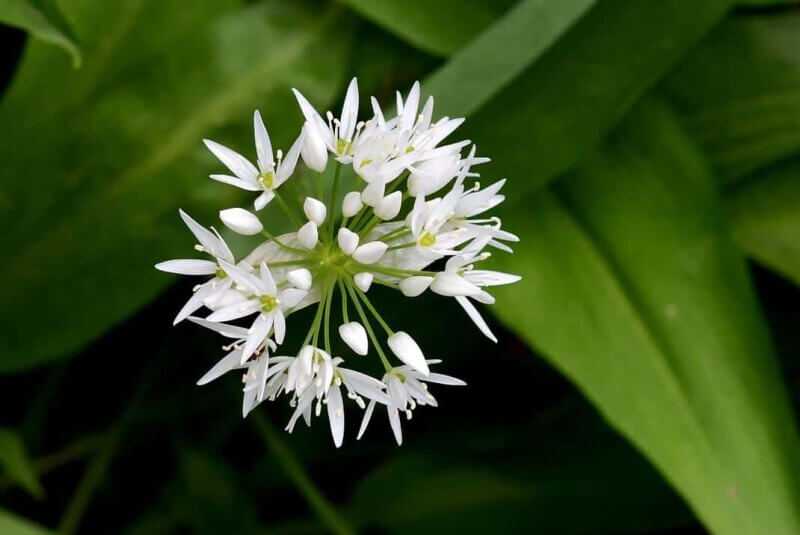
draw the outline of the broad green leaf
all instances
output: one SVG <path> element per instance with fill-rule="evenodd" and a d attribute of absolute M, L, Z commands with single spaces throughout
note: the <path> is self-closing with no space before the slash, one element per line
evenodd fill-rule
<path fill-rule="evenodd" d="M 733 17 L 723 23 L 708 36 L 665 81 L 664 88 L 681 111 L 688 129 L 699 140 L 721 178 L 729 185 L 741 179 L 750 173 L 776 160 L 787 157 L 800 150 L 800 12 L 787 11 L 778 15 L 764 16 Z"/>
<path fill-rule="evenodd" d="M 47 535 L 53 533 L 43 528 L 4 509 L 0 509 L 0 532 L 4 535 Z"/>
<path fill-rule="evenodd" d="M 728 219 L 734 239 L 750 256 L 800 285 L 800 161 L 796 158 L 788 162 L 760 172 L 757 176 L 730 192 L 726 197 L 726 204 Z"/>
<path fill-rule="evenodd" d="M 453 53 L 480 33 L 515 0 L 340 0 L 363 16 L 392 32 L 416 47 L 432 54 L 443 56 Z"/>
<path fill-rule="evenodd" d="M 12 480 L 24 488 L 28 493 L 37 498 L 41 498 L 44 492 L 39 482 L 28 455 L 24 444 L 20 436 L 16 431 L 9 429 L 0 429 L 0 467 L 8 476 Z M 5 533 L 1 529 L 0 533 Z"/>
<path fill-rule="evenodd" d="M 607 419 L 652 462 L 687 501 L 711 532 L 729 534 L 800 532 L 796 429 L 762 318 L 743 262 L 728 239 L 711 174 L 672 116 L 663 107 L 650 103 L 639 107 L 611 138 L 554 192 L 542 191 L 504 209 L 505 226 L 520 233 L 522 244 L 513 255 L 495 255 L 497 267 L 523 275 L 523 283 L 497 292 L 497 311 L 502 319 L 534 346 L 579 387 Z"/>
<path fill-rule="evenodd" d="M 426 81 L 426 90 L 435 95 L 443 94 L 449 86 L 458 91 L 447 91 L 447 97 L 438 99 L 437 112 L 443 115 L 469 115 L 486 102 L 523 71 L 552 44 L 594 4 L 596 0 L 564 0 L 557 2 L 546 0 L 522 0 L 486 31 L 477 37 L 455 55 Z"/>
<path fill-rule="evenodd" d="M 508 192 L 517 195 L 540 186 L 577 163 L 656 81 L 682 57 L 723 15 L 731 3 L 727 0 L 673 0 L 662 2 L 630 2 L 626 0 L 606 0 L 597 4 L 529 68 L 478 112 L 464 127 L 470 138 L 477 142 L 481 153 L 490 155 L 494 162 L 484 167 L 483 174 L 509 176 Z M 435 95 L 442 102 L 460 91 L 460 82 L 450 84 L 445 93 Z M 479 76 L 481 65 L 476 65 L 468 76 Z"/>
<path fill-rule="evenodd" d="M 21 28 L 29 32 L 37 38 L 61 47 L 69 53 L 72 58 L 73 67 L 78 68 L 81 64 L 81 52 L 69 24 L 63 16 L 55 0 L 4 0 L 0 5 L 0 22 Z"/>
<path fill-rule="evenodd" d="M 0 107 L 0 123 L 7 126 L 0 136 L 0 224 L 13 231 L 0 234 L 0 245 L 11 254 L 0 270 L 9 282 L 0 310 L 0 371 L 16 371 L 76 350 L 151 299 L 176 278 L 155 271 L 151 266 L 159 260 L 192 255 L 191 239 L 176 213 L 179 206 L 209 225 L 216 210 L 242 203 L 236 189 L 212 182 L 206 176 L 219 165 L 200 143 L 205 136 L 252 153 L 252 110 L 259 107 L 277 147 L 287 148 L 299 130 L 299 116 L 289 87 L 300 87 L 313 101 L 325 104 L 345 81 L 347 39 L 340 37 L 350 25 L 334 10 L 321 10 L 302 2 L 271 1 L 239 9 L 236 1 L 203 0 L 186 11 L 184 1 L 144 2 L 130 0 L 126 3 L 74 2 L 75 31 L 86 38 L 87 62 L 79 72 L 60 68 L 50 51 L 32 42 L 13 86 Z M 335 25 L 340 38 L 331 39 Z"/>

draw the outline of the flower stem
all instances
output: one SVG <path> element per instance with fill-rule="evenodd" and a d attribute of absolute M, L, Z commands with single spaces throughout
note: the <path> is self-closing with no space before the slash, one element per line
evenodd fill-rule
<path fill-rule="evenodd" d="M 301 249 L 289 246 L 285 244 L 279 240 L 265 229 L 262 229 L 262 234 L 277 245 L 283 249 L 289 252 L 300 255 L 306 256 L 308 253 L 308 251 Z"/>
<path fill-rule="evenodd" d="M 395 333 L 392 330 L 381 316 L 374 307 L 366 295 L 361 289 L 356 287 L 355 290 L 356 292 L 361 298 L 368 309 L 390 337 Z"/>
<path fill-rule="evenodd" d="M 346 283 L 347 288 L 351 295 L 351 299 L 355 306 L 358 313 L 371 340 L 377 351 L 386 371 L 390 371 L 392 367 L 383 351 L 381 346 L 376 336 L 375 335 L 367 316 L 364 312 L 359 302 L 359 300 L 353 288 L 354 284 L 347 280 Z"/>
<path fill-rule="evenodd" d="M 379 238 L 379 241 L 388 242 L 394 241 L 395 239 L 399 239 L 411 234 L 411 231 L 402 225 L 396 229 L 391 231 L 384 235 Z"/>
<path fill-rule="evenodd" d="M 328 217 L 328 221 L 330 240 L 332 241 L 334 237 L 334 222 L 336 214 L 336 203 L 335 205 L 340 179 L 340 175 L 342 164 L 337 161 L 334 176 L 329 205 L 330 207 L 330 213 Z"/>
<path fill-rule="evenodd" d="M 272 268 L 275 267 L 282 267 L 296 265 L 310 265 L 316 262 L 316 260 L 309 258 L 307 259 L 303 259 L 283 261 L 274 262 L 268 263 L 268 267 Z"/>
<path fill-rule="evenodd" d="M 342 301 L 342 313 L 344 323 L 349 323 L 348 313 L 347 306 L 347 295 L 342 278 L 337 279 Z"/>
<path fill-rule="evenodd" d="M 288 204 L 283 198 L 277 190 L 273 190 L 276 199 L 281 208 L 290 220 L 295 227 L 299 227 L 302 223 L 295 212 Z"/>
<path fill-rule="evenodd" d="M 412 241 L 408 242 L 394 246 L 389 247 L 386 251 L 391 251 L 401 249 L 412 247 L 416 245 L 416 242 Z"/>
<path fill-rule="evenodd" d="M 335 292 L 335 286 L 333 282 L 329 284 L 328 296 L 326 300 L 324 324 L 325 336 L 324 335 L 325 351 L 331 356 L 330 329 L 330 321 L 331 305 L 333 300 L 333 296 Z"/>

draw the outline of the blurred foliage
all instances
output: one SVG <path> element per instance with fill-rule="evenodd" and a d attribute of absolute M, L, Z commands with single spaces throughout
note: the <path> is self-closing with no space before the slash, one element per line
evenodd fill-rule
<path fill-rule="evenodd" d="M 10 81 L 0 100 L 0 202 L 3 296 L 0 306 L 0 369 L 4 402 L 0 441 L 1 534 L 46 533 L 23 517 L 65 533 L 348 533 L 365 531 L 383 533 L 654 533 L 791 534 L 800 532 L 800 446 L 791 398 L 800 394 L 796 300 L 800 275 L 800 11 L 789 1 L 464 0 L 399 1 L 158 0 L 11 0 L 0 5 L 0 21 L 31 32 L 18 58 L 12 45 L 3 50 L 3 68 Z M 175 213 L 180 206 L 208 222 L 216 209 L 241 202 L 235 191 L 205 179 L 213 160 L 199 141 L 207 136 L 235 146 L 249 146 L 251 110 L 259 108 L 278 147 L 287 147 L 301 122 L 289 88 L 297 87 L 319 105 L 334 105 L 350 75 L 358 75 L 362 92 L 386 102 L 417 78 L 436 99 L 438 114 L 470 116 L 464 128 L 492 163 L 481 170 L 486 180 L 508 176 L 505 225 L 523 237 L 514 256 L 497 255 L 496 265 L 523 275 L 523 284 L 497 293 L 501 343 L 495 348 L 462 329 L 461 310 L 424 296 L 389 312 L 407 319 L 423 306 L 433 319 L 419 326 L 421 342 L 442 354 L 471 387 L 441 394 L 441 408 L 418 416 L 406 447 L 395 449 L 386 430 L 334 451 L 323 425 L 287 436 L 274 432 L 287 417 L 283 409 L 240 423 L 235 381 L 197 391 L 192 383 L 217 357 L 207 340 L 189 327 L 170 328 L 171 317 L 190 285 L 167 290 L 169 279 L 151 269 L 154 262 L 183 254 L 189 241 Z M 758 268 L 755 289 L 744 255 L 787 278 L 782 280 Z M 579 392 L 541 363 L 554 366 Z M 53 43 L 70 51 L 78 70 Z"/>

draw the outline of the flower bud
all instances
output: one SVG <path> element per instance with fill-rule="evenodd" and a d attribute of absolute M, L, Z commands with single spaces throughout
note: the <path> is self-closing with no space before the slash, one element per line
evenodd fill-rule
<path fill-rule="evenodd" d="M 246 210 L 241 208 L 230 208 L 219 212 L 219 216 L 222 221 L 228 228 L 237 233 L 243 235 L 253 235 L 263 231 L 263 226 L 257 216 Z"/>
<path fill-rule="evenodd" d="M 399 284 L 400 289 L 403 294 L 408 297 L 415 297 L 421 294 L 431 286 L 431 284 L 434 280 L 434 278 L 429 276 L 413 276 L 401 280 Z"/>
<path fill-rule="evenodd" d="M 342 212 L 344 217 L 351 217 L 357 214 L 361 209 L 363 205 L 360 192 L 352 191 L 345 195 L 342 204 Z"/>
<path fill-rule="evenodd" d="M 359 289 L 363 292 L 367 292 L 371 286 L 374 277 L 372 273 L 363 272 L 355 275 L 354 278 L 355 283 Z"/>
<path fill-rule="evenodd" d="M 322 173 L 325 169 L 327 165 L 328 153 L 327 147 L 317 131 L 306 122 L 303 127 L 303 143 L 301 149 L 301 156 L 306 166 L 315 171 Z"/>
<path fill-rule="evenodd" d="M 402 203 L 402 195 L 400 191 L 395 191 L 382 199 L 374 209 L 374 214 L 383 220 L 391 220 L 398 216 Z"/>
<path fill-rule="evenodd" d="M 318 241 L 318 233 L 317 226 L 313 221 L 309 221 L 300 228 L 297 233 L 297 238 L 302 246 L 308 249 L 313 249 L 316 245 Z"/>
<path fill-rule="evenodd" d="M 340 248 L 345 255 L 352 255 L 358 246 L 359 242 L 359 236 L 354 232 L 346 228 L 340 228 L 337 237 L 338 243 Z"/>
<path fill-rule="evenodd" d="M 287 280 L 295 287 L 304 290 L 309 290 L 312 284 L 312 274 L 307 268 L 300 268 L 287 272 Z"/>
<path fill-rule="evenodd" d="M 398 331 L 388 338 L 387 343 L 394 354 L 403 362 L 424 375 L 429 375 L 429 368 L 422 351 L 412 337 L 403 331 Z"/>
<path fill-rule="evenodd" d="M 311 197 L 306 197 L 303 207 L 304 212 L 309 221 L 313 221 L 318 226 L 322 224 L 326 218 L 327 212 L 325 204 L 318 200 Z"/>
<path fill-rule="evenodd" d="M 369 183 L 362 192 L 361 197 L 364 204 L 373 207 L 377 206 L 384 197 L 385 189 L 385 184 L 377 179 Z"/>
<path fill-rule="evenodd" d="M 340 325 L 338 330 L 341 338 L 355 353 L 362 356 L 368 354 L 368 343 L 367 334 L 363 326 L 358 322 L 353 321 L 351 322 Z"/>
<path fill-rule="evenodd" d="M 352 257 L 358 262 L 365 264 L 372 264 L 381 258 L 386 251 L 388 247 L 386 243 L 378 241 L 373 241 L 359 246 L 353 253 Z"/>

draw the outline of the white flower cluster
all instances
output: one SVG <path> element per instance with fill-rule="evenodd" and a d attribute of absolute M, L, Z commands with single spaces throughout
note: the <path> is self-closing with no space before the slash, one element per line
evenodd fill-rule
<path fill-rule="evenodd" d="M 275 200 L 298 231 L 276 237 L 268 232 L 254 213 L 238 207 L 220 211 L 220 219 L 230 230 L 243 235 L 262 235 L 267 239 L 238 262 L 216 229 L 206 229 L 181 210 L 180 215 L 198 241 L 196 248 L 211 259 L 179 259 L 156 264 L 163 272 L 212 277 L 197 287 L 174 321 L 190 320 L 231 339 L 226 355 L 197 383 L 202 385 L 233 369 L 244 369 L 244 416 L 263 400 L 287 395 L 294 410 L 286 430 L 291 431 L 301 415 L 307 424 L 326 407 L 334 442 L 340 447 L 344 431 L 343 393 L 365 412 L 358 437 L 364 432 L 377 403 L 385 407 L 397 444 L 402 442 L 400 411 L 410 418 L 416 406 L 437 404 L 426 383 L 463 385 L 463 381 L 428 370 L 437 360 L 429 360 L 410 334 L 392 329 L 366 296 L 374 283 L 400 291 L 404 296 L 415 297 L 428 290 L 455 299 L 478 328 L 490 339 L 497 341 L 471 300 L 490 305 L 495 300 L 484 288 L 518 281 L 518 276 L 474 268 L 477 263 L 489 257 L 488 246 L 510 252 L 505 242 L 518 241 L 514 235 L 501 229 L 500 219 L 483 215 L 503 201 L 503 179 L 485 188 L 465 181 L 478 176 L 471 167 L 489 160 L 475 156 L 475 147 L 463 154 L 470 141 L 442 143 L 464 120 L 444 117 L 434 123 L 432 97 L 419 110 L 420 88 L 416 82 L 405 99 L 397 93 L 397 115 L 387 120 L 375 98 L 371 98 L 372 118 L 358 122 L 359 102 L 357 80 L 351 80 L 339 119 L 329 112 L 324 120 L 298 91 L 294 91 L 305 121 L 299 136 L 285 155 L 274 151 L 259 112 L 254 113 L 256 165 L 235 151 L 207 139 L 204 143 L 231 173 L 210 175 L 212 179 L 255 193 L 254 210 L 259 211 Z M 367 356 L 371 345 L 386 370 L 381 380 L 341 366 L 344 360 L 331 354 L 331 328 L 334 299 L 342 309 L 338 335 L 356 355 Z M 308 168 L 322 174 L 329 202 L 307 196 L 302 204 L 302 215 L 291 199 L 282 199 L 279 189 L 293 174 L 300 157 Z M 309 305 L 317 305 L 303 344 L 290 356 L 273 356 L 285 339 L 286 317 Z M 203 307 L 211 311 L 204 319 L 192 315 Z M 247 317 L 248 327 L 225 323 Z M 335 160 L 335 168 L 327 173 L 329 152 Z M 395 367 L 392 355 L 403 364 Z"/>

